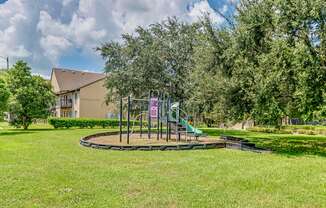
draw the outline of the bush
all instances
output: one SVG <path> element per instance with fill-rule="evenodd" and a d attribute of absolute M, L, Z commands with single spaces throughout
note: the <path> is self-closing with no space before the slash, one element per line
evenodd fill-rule
<path fill-rule="evenodd" d="M 119 125 L 119 119 L 98 119 L 78 118 L 50 118 L 48 121 L 50 125 L 51 125 L 55 128 L 69 128 L 73 127 L 84 128 L 103 127 L 102 128 L 114 127 L 118 127 Z M 136 120 L 132 120 L 130 121 L 131 125 L 139 125 L 141 121 Z M 123 126 L 127 126 L 127 120 L 123 120 L 122 123 Z M 143 122 L 144 127 L 146 123 L 143 120 Z"/>
<path fill-rule="evenodd" d="M 320 135 L 326 134 L 326 128 L 324 127 L 317 127 L 304 125 L 300 126 L 296 125 L 298 126 L 283 126 L 279 129 L 271 127 L 256 126 L 251 128 L 246 129 L 249 131 L 256 132 L 257 132 L 280 134 L 300 134 L 311 135 L 315 135 L 322 134 Z"/>
<path fill-rule="evenodd" d="M 287 129 L 270 128 L 267 127 L 252 127 L 247 129 L 248 131 L 257 132 L 269 133 L 280 134 L 292 134 L 292 131 Z"/>

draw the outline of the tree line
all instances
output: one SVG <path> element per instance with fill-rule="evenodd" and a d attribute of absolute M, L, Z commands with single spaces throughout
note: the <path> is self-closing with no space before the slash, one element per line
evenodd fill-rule
<path fill-rule="evenodd" d="M 180 21 L 175 17 L 149 26 L 136 28 L 133 34 L 122 34 L 122 41 L 110 41 L 97 48 L 106 61 L 106 70 L 109 74 L 106 84 L 108 91 L 108 101 L 116 99 L 121 96 L 133 95 L 137 97 L 146 97 L 149 90 L 158 90 L 167 93 L 174 98 L 182 102 L 187 111 L 196 112 L 202 115 L 204 120 L 216 123 L 253 119 L 257 124 L 279 125 L 282 118 L 299 118 L 305 121 L 326 119 L 326 3 L 322 0 L 264 0 L 260 1 L 240 0 L 238 4 L 234 5 L 235 15 L 226 18 L 225 25 L 215 25 L 205 14 L 199 22 L 189 23 Z"/>

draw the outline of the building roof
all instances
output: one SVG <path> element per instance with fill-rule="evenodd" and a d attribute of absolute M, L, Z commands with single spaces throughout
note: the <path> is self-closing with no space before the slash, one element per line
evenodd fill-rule
<path fill-rule="evenodd" d="M 59 88 L 57 93 L 66 92 L 77 90 L 83 87 L 103 79 L 107 76 L 106 75 L 102 73 L 87 72 L 83 71 L 74 70 L 59 68 L 54 68 L 52 69 L 51 80 L 54 75 L 55 77 Z"/>

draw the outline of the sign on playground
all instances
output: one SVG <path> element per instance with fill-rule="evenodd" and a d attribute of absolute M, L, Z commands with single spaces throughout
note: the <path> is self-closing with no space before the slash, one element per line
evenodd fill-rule
<path fill-rule="evenodd" d="M 150 101 L 150 117 L 153 118 L 157 118 L 158 110 L 158 98 L 151 98 Z"/>

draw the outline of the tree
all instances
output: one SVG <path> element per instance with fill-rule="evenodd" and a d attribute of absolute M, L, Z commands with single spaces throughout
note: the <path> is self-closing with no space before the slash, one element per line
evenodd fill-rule
<path fill-rule="evenodd" d="M 259 1 L 241 0 L 237 9 L 238 14 L 235 18 L 235 27 L 229 30 L 230 38 L 225 52 L 217 53 L 212 62 L 223 64 L 221 57 L 227 57 L 232 66 L 228 74 L 222 74 L 227 81 L 224 86 L 224 96 L 227 118 L 234 120 L 239 120 L 251 118 L 260 124 L 268 124 L 279 125 L 282 118 L 287 116 L 310 120 L 316 115 L 323 115 L 325 103 L 326 76 L 325 53 L 325 38 L 326 8 L 324 2 L 320 0 L 267 0 Z M 217 40 L 222 36 L 218 33 L 220 29 L 214 29 Z M 215 50 L 220 50 L 220 44 L 212 44 Z M 227 66 L 222 66 L 222 70 L 228 70 Z M 215 86 L 219 86 L 217 81 Z"/>
<path fill-rule="evenodd" d="M 202 120 L 208 125 L 215 123 L 220 123 L 227 120 L 227 111 L 225 103 L 225 87 L 229 80 L 229 75 L 232 69 L 232 59 L 229 60 L 228 50 L 229 50 L 230 35 L 227 29 L 216 29 L 207 16 L 204 16 L 200 23 L 200 33 L 197 33 L 196 39 L 196 43 L 194 46 L 192 57 L 193 61 L 193 71 L 190 76 L 192 93 L 186 103 L 188 111 L 201 115 Z"/>
<path fill-rule="evenodd" d="M 138 27 L 135 31 L 135 35 L 126 34 L 122 35 L 122 42 L 110 42 L 105 44 L 98 48 L 98 50 L 106 61 L 106 70 L 109 74 L 107 81 L 107 87 L 109 91 L 109 99 L 113 99 L 119 96 L 125 96 L 131 94 L 138 97 L 142 97 L 147 96 L 149 90 L 155 90 L 163 91 L 180 100 L 184 100 L 189 97 L 190 89 L 190 85 L 189 76 L 191 73 L 193 63 L 191 59 L 195 36 L 197 30 L 196 25 L 191 25 L 181 22 L 174 18 L 170 18 L 166 21 L 151 25 L 147 28 Z"/>
<path fill-rule="evenodd" d="M 7 105 L 10 94 L 9 90 L 6 85 L 4 80 L 3 80 L 0 75 L 0 115 L 2 118 L 3 112 L 7 109 Z M 2 119 L 1 117 L 0 119 Z"/>
<path fill-rule="evenodd" d="M 24 129 L 27 129 L 34 119 L 47 118 L 50 114 L 50 109 L 54 103 L 54 96 L 51 91 L 51 87 L 49 83 L 40 76 L 33 76 L 31 73 L 31 69 L 26 63 L 22 61 L 18 61 L 12 68 L 8 73 L 8 86 L 12 96 L 11 100 L 9 104 L 9 112 L 12 118 L 11 124 L 17 127 L 23 126 Z"/>
<path fill-rule="evenodd" d="M 236 39 L 235 43 L 240 52 L 235 61 L 241 64 L 236 70 L 236 74 L 241 74 L 237 78 L 236 83 L 253 83 L 245 87 L 251 90 L 246 90 L 248 95 L 254 95 L 249 99 L 251 104 L 247 112 L 258 122 L 264 124 L 280 124 L 281 118 L 286 116 L 293 117 L 300 117 L 305 120 L 309 120 L 313 119 L 314 112 L 320 110 L 325 104 L 324 95 L 326 87 L 325 52 L 325 35 L 326 9 L 324 1 L 316 0 L 282 0 L 274 1 L 270 0 L 258 1 L 259 2 L 243 0 L 240 9 L 235 37 Z M 249 67 L 250 76 L 243 74 L 247 67 Z M 251 82 L 246 78 L 251 77 Z M 243 91 L 244 87 L 240 87 Z M 238 112 L 244 111 L 240 109 Z"/>

